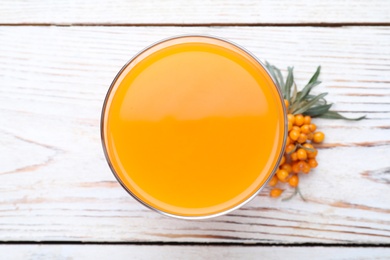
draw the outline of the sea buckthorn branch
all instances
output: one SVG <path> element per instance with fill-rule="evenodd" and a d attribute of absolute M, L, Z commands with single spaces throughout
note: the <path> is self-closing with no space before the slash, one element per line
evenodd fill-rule
<path fill-rule="evenodd" d="M 281 183 L 285 183 L 295 189 L 294 193 L 290 196 L 282 200 L 284 201 L 289 200 L 297 194 L 305 201 L 298 187 L 300 174 L 308 174 L 310 170 L 319 166 L 316 158 L 318 151 L 315 147 L 316 144 L 324 142 L 325 135 L 322 131 L 317 131 L 317 126 L 312 121 L 313 118 L 341 119 L 357 121 L 363 119 L 367 116 L 356 118 L 347 118 L 335 111 L 330 110 L 333 104 L 328 104 L 325 96 L 329 93 L 323 93 L 316 95 L 310 94 L 313 88 L 321 83 L 318 79 L 322 68 L 319 65 L 311 78 L 303 89 L 298 91 L 294 80 L 293 67 L 288 67 L 288 73 L 285 82 L 281 72 L 278 68 L 266 61 L 266 66 L 282 93 L 287 110 L 288 128 L 288 134 L 286 144 L 285 153 L 282 158 L 278 169 L 268 184 L 272 188 L 270 192 L 270 196 L 275 198 L 280 196 L 284 190 L 277 186 Z"/>

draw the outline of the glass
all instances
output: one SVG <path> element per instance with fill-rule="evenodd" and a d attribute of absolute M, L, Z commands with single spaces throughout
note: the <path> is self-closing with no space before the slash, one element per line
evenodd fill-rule
<path fill-rule="evenodd" d="M 140 52 L 122 68 L 110 86 L 103 107 L 101 122 L 101 134 L 104 151 L 109 165 L 116 178 L 129 194 L 148 207 L 168 216 L 190 219 L 206 218 L 222 215 L 241 206 L 256 196 L 269 180 L 277 168 L 284 151 L 287 132 L 286 111 L 281 93 L 270 75 L 260 61 L 241 47 L 228 41 L 215 37 L 194 35 L 170 38 L 157 43 Z"/>

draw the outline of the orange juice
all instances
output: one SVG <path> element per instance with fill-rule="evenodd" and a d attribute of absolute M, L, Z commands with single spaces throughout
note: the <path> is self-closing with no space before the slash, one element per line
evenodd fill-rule
<path fill-rule="evenodd" d="M 102 116 L 102 140 L 107 159 L 114 174 L 127 191 L 142 203 L 167 215 L 188 218 L 196 218 L 220 215 L 236 208 L 255 196 L 274 172 L 281 157 L 286 136 L 286 121 L 284 104 L 279 92 L 271 77 L 260 63 L 251 55 L 238 46 L 217 38 L 198 36 L 186 36 L 166 40 L 152 46 L 142 52 L 125 65 L 112 84 L 105 101 Z"/>

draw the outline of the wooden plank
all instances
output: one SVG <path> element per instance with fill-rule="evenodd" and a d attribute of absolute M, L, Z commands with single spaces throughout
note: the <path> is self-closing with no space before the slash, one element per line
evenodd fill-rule
<path fill-rule="evenodd" d="M 0 245 L 2 256 L 6 259 L 74 259 L 123 259 L 127 258 L 136 259 L 236 259 L 283 259 L 287 256 L 291 259 L 330 259 L 334 260 L 341 259 L 388 259 L 390 252 L 390 248 L 350 248 L 318 247 L 270 247 L 209 246 L 156 246 L 112 245 Z"/>
<path fill-rule="evenodd" d="M 188 0 L 184 1 L 176 0 L 161 1 L 157 0 L 138 0 L 128 1 L 122 0 L 100 1 L 88 0 L 78 1 L 74 0 L 68 1 L 52 1 L 48 0 L 42 1 L 35 0 L 31 1 L 22 1 L 6 0 L 0 2 L 0 23 L 15 24 L 59 24 L 63 25 L 72 24 L 195 24 L 292 24 L 312 23 L 316 24 L 327 23 L 333 24 L 346 23 L 390 23 L 390 2 L 381 0 L 366 1 L 362 0 L 329 1 L 313 0 L 298 0 L 293 2 L 286 0 L 278 1 L 252 0 L 240 1 L 228 0 L 206 1 Z"/>
<path fill-rule="evenodd" d="M 243 27 L 210 28 L 152 27 L 0 27 L 0 117 L 3 122 L 0 126 L 0 240 L 11 241 L 25 240 L 86 241 L 165 241 L 297 243 L 302 242 L 335 243 L 390 243 L 390 199 L 388 195 L 390 162 L 390 81 L 389 77 L 390 57 L 390 27 L 303 28 Z M 105 94 L 112 80 L 123 64 L 138 51 L 154 41 L 173 35 L 191 33 L 210 34 L 225 37 L 242 45 L 262 59 L 266 59 L 283 68 L 294 64 L 298 86 L 306 82 L 319 63 L 323 66 L 322 83 L 316 92 L 329 92 L 329 99 L 339 103 L 334 107 L 349 116 L 369 115 L 367 120 L 359 122 L 316 120 L 318 126 L 327 134 L 326 143 L 319 153 L 319 167 L 310 175 L 302 177 L 300 186 L 307 203 L 296 197 L 287 202 L 268 198 L 266 189 L 250 203 L 229 215 L 202 221 L 182 221 L 161 216 L 145 208 L 131 198 L 116 182 L 105 161 L 100 142 L 99 127 L 100 112 Z"/>

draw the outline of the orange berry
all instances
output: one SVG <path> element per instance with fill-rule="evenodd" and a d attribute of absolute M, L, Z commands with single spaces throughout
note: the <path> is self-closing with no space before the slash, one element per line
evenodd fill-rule
<path fill-rule="evenodd" d="M 317 129 L 316 125 L 314 124 L 310 124 L 309 127 L 310 131 L 313 132 Z"/>
<path fill-rule="evenodd" d="M 308 116 L 304 116 L 304 124 L 309 125 L 311 122 L 311 117 L 307 115 Z"/>
<path fill-rule="evenodd" d="M 305 124 L 303 125 L 302 125 L 300 129 L 301 133 L 305 133 L 306 134 L 310 133 L 309 125 Z"/>
<path fill-rule="evenodd" d="M 272 187 L 276 185 L 278 182 L 278 178 L 274 175 L 268 183 L 268 185 Z"/>
<path fill-rule="evenodd" d="M 287 178 L 289 175 L 289 173 L 285 170 L 278 170 L 276 173 L 277 178 L 281 181 L 284 182 L 285 182 Z"/>
<path fill-rule="evenodd" d="M 304 145 L 303 143 L 303 147 L 311 149 L 314 149 L 313 145 L 309 143 L 305 143 Z"/>
<path fill-rule="evenodd" d="M 298 159 L 301 160 L 306 160 L 307 158 L 307 153 L 305 149 L 301 148 L 299 150 L 298 148 L 297 155 Z"/>
<path fill-rule="evenodd" d="M 310 140 L 312 140 L 313 136 L 313 133 L 311 132 L 310 131 L 307 135 L 307 139 Z"/>
<path fill-rule="evenodd" d="M 286 159 L 287 158 L 283 155 L 282 157 L 279 165 L 281 165 L 285 163 Z"/>
<path fill-rule="evenodd" d="M 274 198 L 279 197 L 283 192 L 284 191 L 278 188 L 275 188 L 270 191 L 270 196 Z"/>
<path fill-rule="evenodd" d="M 295 145 L 294 144 L 290 144 L 286 147 L 285 151 L 286 153 L 290 153 L 291 152 L 295 149 Z"/>
<path fill-rule="evenodd" d="M 299 132 L 293 129 L 293 130 L 290 131 L 289 136 L 292 140 L 296 141 L 298 138 L 300 134 Z"/>
<path fill-rule="evenodd" d="M 309 158 L 308 163 L 311 168 L 316 168 L 318 166 L 318 162 L 314 159 L 310 159 Z"/>
<path fill-rule="evenodd" d="M 302 161 L 303 163 L 302 171 L 307 174 L 309 173 L 311 168 L 310 169 L 310 165 L 306 162 Z"/>
<path fill-rule="evenodd" d="M 313 159 L 317 156 L 318 152 L 317 150 L 313 148 L 315 150 L 313 151 L 307 151 L 307 158 L 312 159 Z"/>
<path fill-rule="evenodd" d="M 315 143 L 319 143 L 323 142 L 323 141 L 325 137 L 324 133 L 322 132 L 315 132 L 313 136 L 313 140 Z"/>
<path fill-rule="evenodd" d="M 293 125 L 292 130 L 294 130 L 300 133 L 301 131 L 300 127 L 298 126 L 294 126 Z"/>
<path fill-rule="evenodd" d="M 286 163 L 282 165 L 281 164 L 280 169 L 287 171 L 289 173 L 293 172 L 292 171 L 292 166 L 290 164 Z"/>
<path fill-rule="evenodd" d="M 299 163 L 298 162 L 294 162 L 292 166 L 292 172 L 298 174 L 300 172 Z"/>
<path fill-rule="evenodd" d="M 298 140 L 297 138 L 298 143 L 302 144 L 302 143 L 306 142 L 307 138 L 306 134 L 302 133 L 301 133 L 298 138 Z"/>
<path fill-rule="evenodd" d="M 293 152 L 290 156 L 291 156 L 292 161 L 297 161 L 298 159 L 297 152 Z"/>
<path fill-rule="evenodd" d="M 293 123 L 290 121 L 288 121 L 288 130 L 289 132 L 292 128 L 293 127 Z"/>
<path fill-rule="evenodd" d="M 289 123 L 291 121 L 294 125 L 295 119 L 294 115 L 290 114 L 287 115 L 287 116 Z"/>
<path fill-rule="evenodd" d="M 299 182 L 299 177 L 296 175 L 292 176 L 289 180 L 289 185 L 292 187 L 297 187 Z"/>
<path fill-rule="evenodd" d="M 286 148 L 291 142 L 291 140 L 289 136 L 287 136 L 286 141 Z"/>
<path fill-rule="evenodd" d="M 302 126 L 304 123 L 304 117 L 300 114 L 296 115 L 295 116 L 295 125 L 300 126 Z"/>
<path fill-rule="evenodd" d="M 306 143 L 302 146 L 309 149 L 312 149 L 310 150 L 306 150 L 307 156 L 307 158 L 315 158 L 317 155 L 318 151 L 314 148 L 312 144 Z"/>
<path fill-rule="evenodd" d="M 298 162 L 298 164 L 299 170 L 302 171 L 303 171 L 306 166 L 304 165 L 307 165 L 308 167 L 308 165 L 305 161 L 301 160 Z M 310 171 L 310 166 L 309 169 Z"/>
<path fill-rule="evenodd" d="M 285 99 L 284 98 L 284 103 L 287 109 L 289 106 L 289 101 Z"/>

